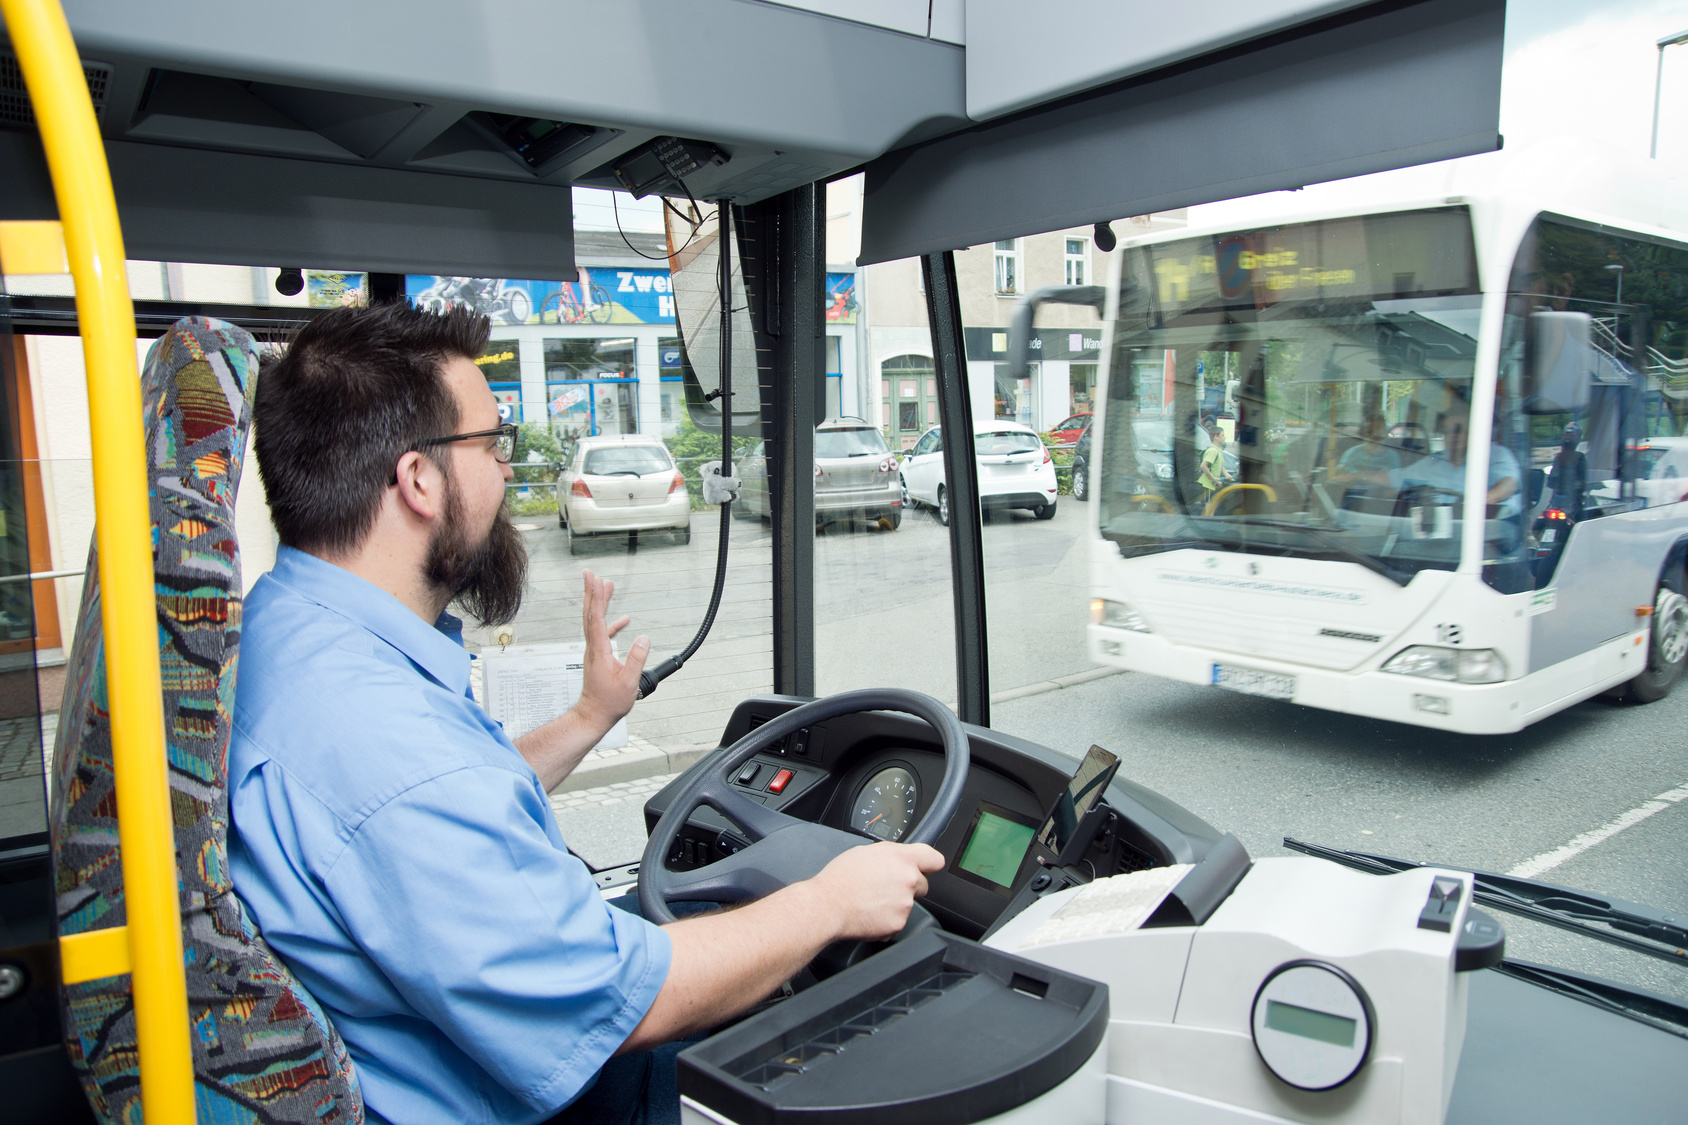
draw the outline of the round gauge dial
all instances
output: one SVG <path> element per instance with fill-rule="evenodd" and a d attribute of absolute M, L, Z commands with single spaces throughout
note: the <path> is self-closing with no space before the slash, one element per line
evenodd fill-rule
<path fill-rule="evenodd" d="M 911 770 L 901 766 L 892 766 L 881 770 L 868 779 L 858 792 L 852 810 L 850 824 L 852 828 L 883 840 L 900 841 L 912 825 L 918 799 L 918 782 Z"/>

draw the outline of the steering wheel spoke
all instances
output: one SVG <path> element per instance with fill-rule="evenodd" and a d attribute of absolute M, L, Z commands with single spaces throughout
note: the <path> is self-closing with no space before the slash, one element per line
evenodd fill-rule
<path fill-rule="evenodd" d="M 731 904 L 761 898 L 788 885 L 817 875 L 832 859 L 851 847 L 869 843 L 859 837 L 823 826 L 784 818 L 787 825 L 747 848 L 700 868 L 684 871 L 663 870 L 666 898 L 671 901 L 698 901 Z"/>
<path fill-rule="evenodd" d="M 945 774 L 922 820 L 906 835 L 907 843 L 933 843 L 956 812 L 970 767 L 970 748 L 965 731 L 951 709 L 926 694 L 897 689 L 869 689 L 842 693 L 799 706 L 761 725 L 721 752 L 712 764 L 698 772 L 671 801 L 649 838 L 640 864 L 639 905 L 645 918 L 660 925 L 675 920 L 668 901 L 738 902 L 758 898 L 816 874 L 839 853 L 869 841 L 850 833 L 803 821 L 766 806 L 733 787 L 730 780 L 752 757 L 804 727 L 843 715 L 884 710 L 907 713 L 928 722 L 943 742 Z M 665 862 L 669 847 L 699 807 L 706 805 L 740 826 L 752 840 L 751 846 L 704 867 L 680 872 L 669 870 Z"/>
<path fill-rule="evenodd" d="M 748 795 L 735 790 L 712 770 L 708 781 L 699 794 L 701 804 L 709 806 L 739 826 L 754 844 L 790 826 L 801 822 L 777 810 L 770 808 Z"/>

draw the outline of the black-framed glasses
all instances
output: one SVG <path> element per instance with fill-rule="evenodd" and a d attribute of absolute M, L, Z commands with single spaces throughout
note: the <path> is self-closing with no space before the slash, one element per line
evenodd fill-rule
<path fill-rule="evenodd" d="M 492 429 L 425 439 L 417 443 L 417 448 L 474 439 L 495 438 L 494 453 L 497 462 L 508 464 L 514 455 L 519 428 L 515 423 L 506 423 Z"/>

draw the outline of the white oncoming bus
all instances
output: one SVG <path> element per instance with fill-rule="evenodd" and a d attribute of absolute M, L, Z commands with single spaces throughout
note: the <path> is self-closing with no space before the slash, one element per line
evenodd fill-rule
<path fill-rule="evenodd" d="M 1464 160 L 1392 177 L 1267 198 L 1275 213 L 1129 240 L 1115 256 L 1104 306 L 1108 344 L 1089 480 L 1094 512 L 1091 654 L 1100 663 L 1336 710 L 1469 733 L 1512 732 L 1609 688 L 1645 703 L 1667 694 L 1688 658 L 1688 600 L 1683 597 L 1688 488 L 1646 486 L 1661 449 L 1688 431 L 1688 188 L 1651 161 L 1626 159 L 1577 142 Z M 1133 446 L 1144 416 L 1172 419 L 1172 479 L 1146 474 Z M 1203 480 L 1201 455 L 1213 423 L 1236 457 L 1234 472 Z"/>

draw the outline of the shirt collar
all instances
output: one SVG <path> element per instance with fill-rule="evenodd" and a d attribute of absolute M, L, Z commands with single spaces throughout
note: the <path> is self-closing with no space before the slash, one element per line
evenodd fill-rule
<path fill-rule="evenodd" d="M 285 544 L 277 549 L 276 563 L 268 576 L 309 600 L 356 623 L 395 648 L 448 690 L 460 695 L 469 688 L 470 660 L 462 645 L 460 620 L 445 612 L 431 626 L 391 594 L 343 568 Z"/>

